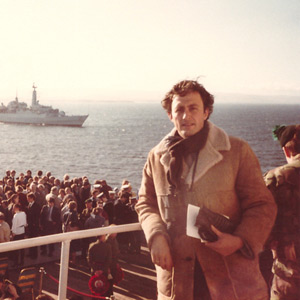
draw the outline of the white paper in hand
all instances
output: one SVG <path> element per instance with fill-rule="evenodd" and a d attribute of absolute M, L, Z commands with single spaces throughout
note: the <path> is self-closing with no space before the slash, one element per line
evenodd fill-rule
<path fill-rule="evenodd" d="M 197 217 L 199 213 L 200 209 L 200 207 L 193 205 L 189 204 L 188 206 L 187 213 L 187 225 L 186 232 L 187 236 L 193 237 L 199 239 L 201 239 L 198 233 L 198 227 L 195 225 Z"/>

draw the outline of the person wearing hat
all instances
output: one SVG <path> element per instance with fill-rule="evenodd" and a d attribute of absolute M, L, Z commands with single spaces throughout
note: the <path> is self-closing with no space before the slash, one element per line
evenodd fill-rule
<path fill-rule="evenodd" d="M 135 207 L 149 247 L 152 260 L 156 267 L 158 295 L 158 300 L 192 300 L 205 299 L 218 300 L 222 299 L 231 300 L 249 299 L 254 300 L 266 300 L 268 296 L 268 289 L 259 270 L 258 256 L 272 228 L 276 215 L 276 207 L 273 197 L 264 184 L 259 163 L 257 158 L 248 144 L 239 138 L 230 136 L 220 128 L 208 120 L 213 110 L 214 97 L 199 82 L 192 80 L 183 80 L 173 86 L 162 101 L 162 105 L 175 128 L 150 151 L 143 172 L 143 177 L 139 194 L 139 200 Z M 195 219 L 193 224 L 196 234 L 188 235 L 187 226 L 192 217 L 188 213 L 188 208 L 197 210 L 193 216 L 197 217 L 198 212 L 205 208 L 224 220 L 226 215 L 233 228 L 232 232 L 225 232 L 224 228 L 211 225 L 217 223 L 207 222 L 207 230 L 213 239 L 205 240 L 199 237 L 204 233 L 201 227 L 197 228 Z"/>
<path fill-rule="evenodd" d="M 274 137 L 278 140 L 288 163 L 278 167 L 266 173 L 264 177 L 267 186 L 272 193 L 278 206 L 277 218 L 269 239 L 266 245 L 267 249 L 271 249 L 273 256 L 273 264 L 272 268 L 273 276 L 271 291 L 271 300 L 296 299 L 300 299 L 300 124 L 296 125 L 284 126 L 276 126 L 273 132 Z"/>

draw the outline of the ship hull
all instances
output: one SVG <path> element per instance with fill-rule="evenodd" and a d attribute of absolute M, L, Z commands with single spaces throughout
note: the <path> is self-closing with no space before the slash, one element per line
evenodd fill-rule
<path fill-rule="evenodd" d="M 62 116 L 53 116 L 45 114 L 37 114 L 30 112 L 25 111 L 21 112 L 10 113 L 8 112 L 0 113 L 0 122 L 4 123 L 19 124 L 31 124 L 35 125 L 56 126 L 68 126 L 81 127 L 87 118 L 89 116 L 87 115 Z"/>

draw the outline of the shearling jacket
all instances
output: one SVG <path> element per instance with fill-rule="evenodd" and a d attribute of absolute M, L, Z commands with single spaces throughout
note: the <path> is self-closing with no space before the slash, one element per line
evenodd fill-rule
<path fill-rule="evenodd" d="M 182 205 L 177 208 L 179 217 L 176 222 L 185 230 L 186 225 L 180 215 L 186 213 L 186 205 L 189 203 L 200 207 L 204 205 L 213 211 L 230 217 L 236 226 L 233 234 L 239 236 L 253 251 L 255 258 L 251 260 L 247 258 L 239 251 L 225 257 L 210 249 L 198 239 L 189 237 L 181 230 L 175 238 L 170 238 L 167 228 L 165 201 L 166 197 L 170 197 L 167 174 L 170 157 L 166 147 L 165 138 L 155 147 L 151 150 L 144 168 L 139 200 L 136 209 L 150 249 L 153 237 L 157 234 L 164 234 L 169 239 L 174 266 L 171 272 L 156 266 L 157 274 L 158 300 L 193 300 L 193 282 L 195 259 L 198 259 L 206 279 L 212 300 L 242 300 L 268 299 L 267 287 L 259 271 L 258 256 L 272 228 L 277 211 L 273 197 L 264 184 L 258 160 L 248 144 L 243 140 L 228 136 L 225 132 L 208 121 L 209 131 L 206 144 L 199 153 L 195 173 L 193 166 L 188 168 L 184 160 L 182 178 L 186 184 L 178 193 Z M 174 128 L 168 136 L 176 134 Z M 190 189 L 193 180 L 192 191 Z"/>

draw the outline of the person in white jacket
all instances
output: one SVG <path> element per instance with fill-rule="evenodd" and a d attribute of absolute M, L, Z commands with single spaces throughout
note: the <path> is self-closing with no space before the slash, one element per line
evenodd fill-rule
<path fill-rule="evenodd" d="M 19 203 L 15 204 L 13 208 L 14 214 L 12 221 L 12 233 L 13 241 L 20 240 L 25 238 L 25 228 L 27 225 L 27 217 L 25 212 L 20 210 L 21 206 Z M 13 255 L 14 263 L 15 266 L 22 266 L 24 263 L 25 249 L 23 249 L 15 251 L 15 255 Z"/>

